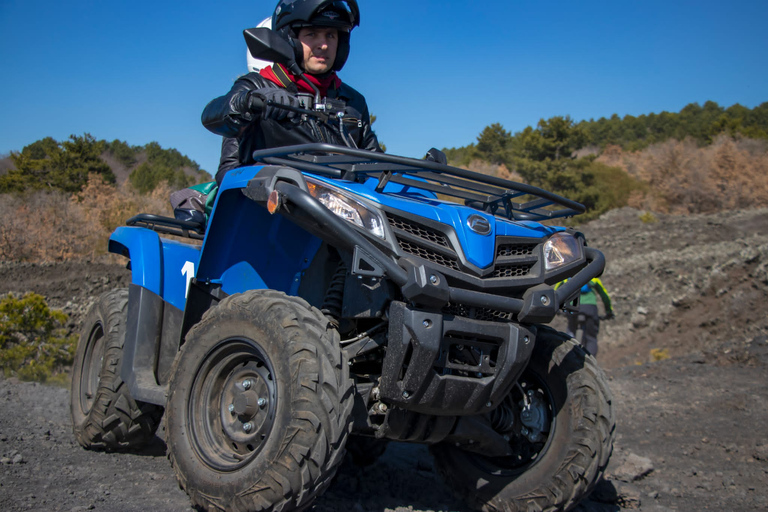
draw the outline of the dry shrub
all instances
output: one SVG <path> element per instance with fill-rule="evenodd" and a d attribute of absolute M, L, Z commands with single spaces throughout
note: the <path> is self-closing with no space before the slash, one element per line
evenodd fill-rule
<path fill-rule="evenodd" d="M 763 142 L 746 139 L 738 140 L 722 134 L 710 146 L 700 147 L 690 139 L 682 141 L 672 140 L 650 146 L 642 151 L 629 153 L 616 146 L 609 146 L 597 160 L 608 165 L 622 167 L 631 175 L 649 184 L 650 192 L 646 194 L 633 194 L 627 203 L 633 207 L 671 213 L 705 213 L 738 208 L 768 206 L 768 182 L 765 178 L 768 167 L 768 152 Z"/>
<path fill-rule="evenodd" d="M 83 258 L 112 260 L 107 254 L 107 243 L 109 236 L 116 227 L 124 225 L 126 220 L 138 213 L 147 212 L 163 215 L 172 215 L 168 198 L 172 190 L 164 183 L 149 196 L 141 196 L 126 185 L 115 187 L 106 183 L 98 175 L 92 175 L 84 191 L 73 196 L 60 192 L 38 192 L 22 196 L 7 194 L 0 195 L 0 257 L 7 260 L 43 262 Z"/>
<path fill-rule="evenodd" d="M 59 261 L 82 256 L 89 256 L 92 252 L 91 246 L 92 234 L 99 230 L 99 226 L 85 218 L 83 211 L 72 204 L 67 194 L 60 192 L 46 192 L 41 191 L 25 196 L 15 196 L 7 194 L 0 196 L 0 253 L 4 259 L 11 260 L 40 261 Z"/>
<path fill-rule="evenodd" d="M 167 183 L 162 183 L 152 192 L 148 195 L 140 195 L 128 183 L 115 187 L 110 185 L 97 176 L 91 176 L 87 185 L 81 193 L 77 194 L 74 198 L 76 202 L 85 212 L 87 217 L 97 222 L 108 234 L 121 225 L 125 225 L 125 221 L 138 213 L 149 212 L 160 215 L 172 216 L 169 200 L 171 190 Z"/>

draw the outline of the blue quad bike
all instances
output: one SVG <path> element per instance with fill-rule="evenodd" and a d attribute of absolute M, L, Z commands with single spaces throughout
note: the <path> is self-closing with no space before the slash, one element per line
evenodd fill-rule
<path fill-rule="evenodd" d="M 168 453 L 179 482 L 197 507 L 207 510 L 301 510 L 327 488 L 347 449 L 359 463 L 372 463 L 389 440 L 428 444 L 438 472 L 465 503 L 479 510 L 568 510 L 589 493 L 606 468 L 612 449 L 615 424 L 611 395 L 603 372 L 576 341 L 544 325 L 578 296 L 580 287 L 602 272 L 605 258 L 576 232 L 540 222 L 581 212 L 582 205 L 537 188 L 435 163 L 319 143 L 256 152 L 260 165 L 233 170 L 223 179 L 208 224 L 142 214 L 112 234 L 108 250 L 130 258 L 131 285 L 103 295 L 90 311 L 79 344 L 72 382 L 72 415 L 76 437 L 84 447 L 114 450 L 137 448 L 152 438 L 164 412 Z M 166 238 L 163 233 L 188 237 L 190 244 Z"/>
<path fill-rule="evenodd" d="M 573 508 L 599 481 L 611 455 L 616 421 L 605 375 L 577 341 L 546 326 L 560 309 L 574 307 L 581 287 L 604 271 L 604 255 L 588 246 L 579 232 L 542 223 L 584 212 L 583 205 L 537 188 L 448 166 L 442 153 L 430 150 L 429 159 L 419 160 L 320 143 L 256 151 L 256 165 L 229 171 L 218 190 L 209 219 L 198 222 L 145 214 L 134 217 L 112 234 L 108 249 L 129 259 L 131 286 L 104 294 L 91 309 L 85 321 L 72 372 L 71 411 L 76 439 L 87 449 L 132 450 L 150 441 L 163 417 L 168 454 L 181 487 L 199 510 L 285 511 L 306 509 L 329 485 L 347 451 L 357 464 L 373 464 L 389 440 L 429 444 L 437 472 L 468 506 L 483 511 L 564 511 Z M 298 73 L 292 48 L 268 29 L 250 29 L 244 32 L 253 57 L 281 62 Z M 294 108 L 296 114 L 335 121 L 344 141 L 344 116 L 316 103 L 314 110 Z"/>

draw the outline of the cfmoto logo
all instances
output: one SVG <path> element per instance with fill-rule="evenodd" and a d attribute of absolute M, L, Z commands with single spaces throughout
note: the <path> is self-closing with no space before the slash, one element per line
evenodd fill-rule
<path fill-rule="evenodd" d="M 491 226 L 489 221 L 485 218 L 477 214 L 473 214 L 468 217 L 467 221 L 467 225 L 472 231 L 481 235 L 486 235 L 490 234 L 491 230 Z"/>

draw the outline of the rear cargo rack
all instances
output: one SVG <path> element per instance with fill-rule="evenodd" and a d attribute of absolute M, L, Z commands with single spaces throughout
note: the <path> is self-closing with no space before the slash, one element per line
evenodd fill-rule
<path fill-rule="evenodd" d="M 393 183 L 463 200 L 464 204 L 510 220 L 540 221 L 577 215 L 585 212 L 586 208 L 580 203 L 536 187 L 426 160 L 421 160 L 328 144 L 315 143 L 254 151 L 253 156 L 256 162 L 293 167 L 302 171 L 338 179 L 353 181 L 365 181 L 369 176 L 378 179 L 376 191 L 382 194 L 388 184 Z"/>
<path fill-rule="evenodd" d="M 195 222 L 178 220 L 178 219 L 151 214 L 139 214 L 129 219 L 126 223 L 129 226 L 135 226 L 148 228 L 158 233 L 172 235 L 200 240 L 204 240 L 205 230 L 205 225 Z"/>

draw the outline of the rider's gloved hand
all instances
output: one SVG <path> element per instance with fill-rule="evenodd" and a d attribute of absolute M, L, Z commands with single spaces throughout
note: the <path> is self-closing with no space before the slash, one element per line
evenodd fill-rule
<path fill-rule="evenodd" d="M 609 310 L 611 311 L 607 311 L 605 317 L 606 320 L 611 320 L 615 318 L 615 314 L 614 314 L 613 310 Z"/>
<path fill-rule="evenodd" d="M 280 88 L 262 88 L 249 92 L 249 108 L 253 111 L 259 110 L 263 117 L 279 120 L 294 116 L 295 112 L 279 107 L 282 105 L 296 107 L 300 106 L 298 99 L 295 95 L 284 89 Z M 273 104 L 267 104 L 270 100 Z"/>
<path fill-rule="evenodd" d="M 440 164 L 447 165 L 447 158 L 445 153 L 435 148 L 430 148 L 432 149 L 428 150 L 424 158 L 425 160 L 438 163 Z"/>

